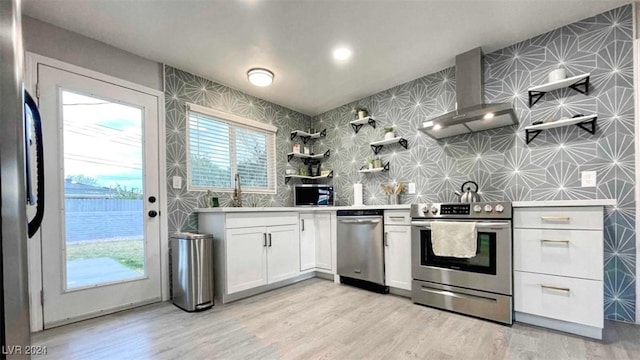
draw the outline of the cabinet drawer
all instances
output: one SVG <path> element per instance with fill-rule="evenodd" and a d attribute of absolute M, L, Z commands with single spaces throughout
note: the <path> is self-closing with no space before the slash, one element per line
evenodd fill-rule
<path fill-rule="evenodd" d="M 579 279 L 514 271 L 514 299 L 516 311 L 596 327 L 603 328 L 604 317 L 603 312 L 603 285 L 602 281 Z"/>
<path fill-rule="evenodd" d="M 538 208 L 516 208 L 513 212 L 513 222 L 514 228 L 533 228 L 556 229 L 603 230 L 603 207 L 540 207 Z"/>
<path fill-rule="evenodd" d="M 603 231 L 591 230 L 566 230 L 544 229 L 514 229 L 514 270 L 524 271 L 554 275 L 568 276 L 588 279 L 603 280 Z"/>
<path fill-rule="evenodd" d="M 267 226 L 288 225 L 298 225 L 298 214 L 294 212 L 265 212 L 263 213 L 234 213 L 226 215 L 226 228 L 241 228 Z"/>
<path fill-rule="evenodd" d="M 385 226 L 388 225 L 404 225 L 402 224 L 410 225 L 411 221 L 410 212 L 405 210 L 384 210 L 384 222 Z"/>

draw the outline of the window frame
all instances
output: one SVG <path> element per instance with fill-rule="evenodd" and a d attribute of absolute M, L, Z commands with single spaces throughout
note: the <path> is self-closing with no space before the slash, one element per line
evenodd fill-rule
<path fill-rule="evenodd" d="M 231 179 L 232 187 L 228 188 L 197 186 L 192 185 L 191 161 L 190 130 L 190 116 L 191 112 L 202 115 L 212 117 L 216 120 L 228 123 L 231 126 L 237 128 L 243 128 L 264 133 L 267 135 L 266 143 L 267 145 L 267 184 L 272 183 L 273 187 L 263 188 L 252 188 L 242 187 L 242 193 L 265 194 L 276 194 L 278 185 L 276 176 L 277 174 L 277 155 L 276 138 L 278 127 L 226 112 L 211 108 L 191 103 L 186 103 L 185 123 L 186 143 L 185 141 L 186 153 L 186 169 L 187 191 L 207 191 L 229 193 L 234 192 L 233 183 L 233 178 Z M 235 162 L 231 162 L 231 169 L 233 175 L 237 165 Z M 236 152 L 238 149 L 230 147 L 230 151 Z M 269 160 L 271 158 L 273 163 L 270 167 Z M 270 176 L 273 181 L 270 183 Z"/>

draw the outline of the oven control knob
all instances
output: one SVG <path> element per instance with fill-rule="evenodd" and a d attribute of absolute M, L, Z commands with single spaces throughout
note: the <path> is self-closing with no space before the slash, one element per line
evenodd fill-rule
<path fill-rule="evenodd" d="M 490 213 L 492 212 L 493 208 L 490 204 L 486 204 L 488 205 L 485 205 L 484 210 L 485 212 Z"/>
<path fill-rule="evenodd" d="M 482 209 L 481 205 L 474 205 L 473 210 L 475 213 L 479 213 L 483 210 Z"/>
<path fill-rule="evenodd" d="M 438 208 L 436 206 L 432 206 L 431 209 L 431 213 L 433 214 L 437 214 L 438 212 Z"/>
<path fill-rule="evenodd" d="M 497 204 L 495 208 L 496 212 L 501 213 L 504 211 L 504 206 L 500 204 Z"/>

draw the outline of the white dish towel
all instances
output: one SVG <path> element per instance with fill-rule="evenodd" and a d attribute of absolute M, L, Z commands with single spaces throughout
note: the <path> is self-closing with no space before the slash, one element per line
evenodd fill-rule
<path fill-rule="evenodd" d="M 471 258 L 475 256 L 477 251 L 477 243 L 476 222 L 456 222 L 448 221 L 446 222 L 436 221 L 431 223 L 431 236 L 434 255 L 446 257 Z"/>

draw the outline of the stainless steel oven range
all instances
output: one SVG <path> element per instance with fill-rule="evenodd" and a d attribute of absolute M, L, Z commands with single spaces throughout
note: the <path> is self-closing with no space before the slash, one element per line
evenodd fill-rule
<path fill-rule="evenodd" d="M 508 324 L 513 323 L 512 246 L 512 210 L 510 202 L 480 202 L 474 203 L 431 204 L 414 204 L 411 209 L 412 225 L 412 302 L 466 314 Z M 477 251 L 474 257 L 464 258 L 436 256 L 433 251 L 431 232 L 431 224 L 436 221 L 476 221 L 477 241 Z"/>

